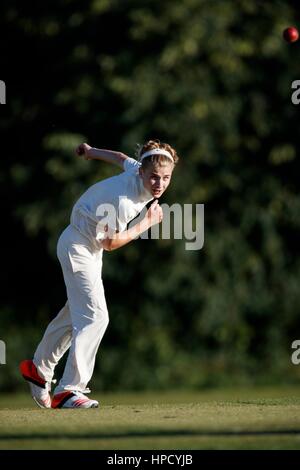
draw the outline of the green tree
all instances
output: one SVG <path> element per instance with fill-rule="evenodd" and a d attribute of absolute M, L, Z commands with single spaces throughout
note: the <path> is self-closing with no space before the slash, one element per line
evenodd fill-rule
<path fill-rule="evenodd" d="M 290 362 L 291 345 L 300 326 L 297 308 L 300 298 L 298 283 L 300 268 L 298 259 L 299 213 L 297 139 L 299 109 L 291 103 L 291 82 L 298 78 L 297 54 L 300 44 L 289 45 L 282 40 L 282 31 L 287 25 L 299 22 L 297 3 L 284 1 L 202 0 L 89 1 L 85 2 L 57 0 L 38 6 L 33 3 L 1 2 L 2 28 L 10 54 L 4 57 L 4 69 L 9 71 L 16 59 L 22 76 L 7 72 L 8 99 L 0 124 L 6 146 L 2 163 L 3 214 L 12 219 L 12 234 L 4 233 L 4 245 L 16 247 L 13 264 L 8 250 L 6 263 L 9 288 L 4 292 L 1 324 L 8 338 L 16 338 L 13 356 L 16 361 L 31 350 L 41 328 L 60 307 L 65 295 L 60 269 L 55 257 L 55 245 L 60 232 L 67 224 L 73 202 L 89 185 L 118 171 L 97 162 L 82 161 L 74 155 L 74 145 L 85 140 L 98 147 L 119 149 L 133 156 L 135 145 L 149 138 L 158 138 L 175 146 L 181 158 L 170 189 L 162 202 L 205 203 L 205 245 L 201 251 L 185 251 L 184 240 L 137 241 L 119 251 L 104 255 L 104 278 L 111 322 L 101 347 L 94 381 L 99 387 L 124 388 L 205 386 L 232 382 L 276 380 L 283 376 L 288 380 L 298 380 L 298 371 Z M 6 387 L 18 385 L 18 378 L 12 374 L 5 382 Z M 16 333 L 16 325 L 20 325 L 29 334 Z"/>

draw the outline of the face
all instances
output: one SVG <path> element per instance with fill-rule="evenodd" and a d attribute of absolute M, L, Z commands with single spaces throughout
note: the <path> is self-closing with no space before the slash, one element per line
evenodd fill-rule
<path fill-rule="evenodd" d="M 145 188 L 151 193 L 154 198 L 158 198 L 162 195 L 169 185 L 171 180 L 174 165 L 170 162 L 162 166 L 156 165 L 151 164 L 146 167 L 146 169 L 140 168 L 139 172 Z"/>

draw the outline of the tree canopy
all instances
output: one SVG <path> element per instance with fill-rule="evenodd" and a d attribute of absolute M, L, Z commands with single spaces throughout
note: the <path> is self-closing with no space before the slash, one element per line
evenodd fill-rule
<path fill-rule="evenodd" d="M 0 324 L 0 338 L 7 343 L 8 364 L 0 379 L 2 388 L 13 389 L 20 386 L 15 364 L 32 354 L 48 321 L 59 311 L 66 295 L 59 263 L 56 258 L 56 243 L 60 233 L 68 224 L 72 206 L 80 195 L 93 183 L 121 171 L 101 162 L 82 160 L 75 155 L 74 147 L 84 141 L 96 147 L 119 150 L 133 157 L 137 144 L 154 137 L 175 147 L 180 157 L 171 186 L 161 202 L 187 204 L 205 204 L 205 241 L 202 250 L 186 251 L 185 240 L 138 240 L 118 251 L 104 254 L 103 276 L 111 322 L 98 354 L 94 384 L 103 388 L 137 388 L 198 387 L 230 383 L 248 383 L 271 380 L 297 381 L 300 373 L 290 360 L 292 341 L 299 336 L 300 266 L 298 245 L 300 220 L 298 137 L 299 127 L 299 108 L 291 102 L 291 82 L 300 78 L 298 63 L 300 43 L 288 44 L 282 38 L 282 30 L 291 24 L 300 25 L 299 9 L 296 1 L 206 0 L 86 0 L 47 0 L 43 2 L 3 0 L 1 4 L 1 78 L 6 84 L 6 104 L 1 107 L 0 126 L 3 150 L 1 160 L 3 273 Z"/>

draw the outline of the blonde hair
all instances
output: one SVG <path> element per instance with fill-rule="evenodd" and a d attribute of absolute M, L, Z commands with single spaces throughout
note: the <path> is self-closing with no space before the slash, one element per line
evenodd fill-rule
<path fill-rule="evenodd" d="M 158 139 L 154 140 L 150 140 L 142 145 L 138 145 L 136 154 L 138 161 L 144 153 L 154 149 L 162 149 L 168 151 L 171 155 L 173 159 L 174 165 L 176 165 L 179 159 L 179 158 L 175 150 L 170 145 L 166 143 L 162 143 Z M 157 155 L 152 155 L 142 160 L 142 167 L 145 168 L 151 163 L 154 165 L 164 166 L 165 164 L 170 163 L 170 159 L 165 155 L 155 154 Z"/>

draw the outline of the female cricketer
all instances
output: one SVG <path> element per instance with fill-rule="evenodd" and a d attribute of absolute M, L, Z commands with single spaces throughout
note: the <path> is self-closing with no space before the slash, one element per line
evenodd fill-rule
<path fill-rule="evenodd" d="M 108 251 L 118 249 L 138 237 L 152 226 L 162 221 L 163 213 L 158 201 L 170 183 L 173 170 L 178 160 L 177 152 L 168 144 L 150 140 L 139 148 L 138 161 L 119 152 L 94 148 L 85 143 L 79 145 L 76 150 L 77 155 L 83 155 L 86 160 L 96 159 L 115 164 L 125 171 L 120 174 L 94 184 L 78 200 L 73 207 L 70 223 L 62 233 L 57 243 L 57 255 L 61 265 L 67 293 L 67 302 L 48 326 L 32 360 L 23 360 L 20 365 L 21 374 L 28 381 L 33 399 L 41 408 L 97 408 L 99 404 L 96 400 L 89 399 L 85 394 L 91 391 L 86 387 L 92 377 L 97 351 L 109 321 L 101 272 L 103 250 Z M 55 367 L 68 349 L 69 351 L 63 375 L 54 391 L 52 400 L 50 396 L 51 384 Z M 150 201 L 153 201 L 145 216 L 140 222 L 129 228 L 127 226 L 142 210 Z"/>

